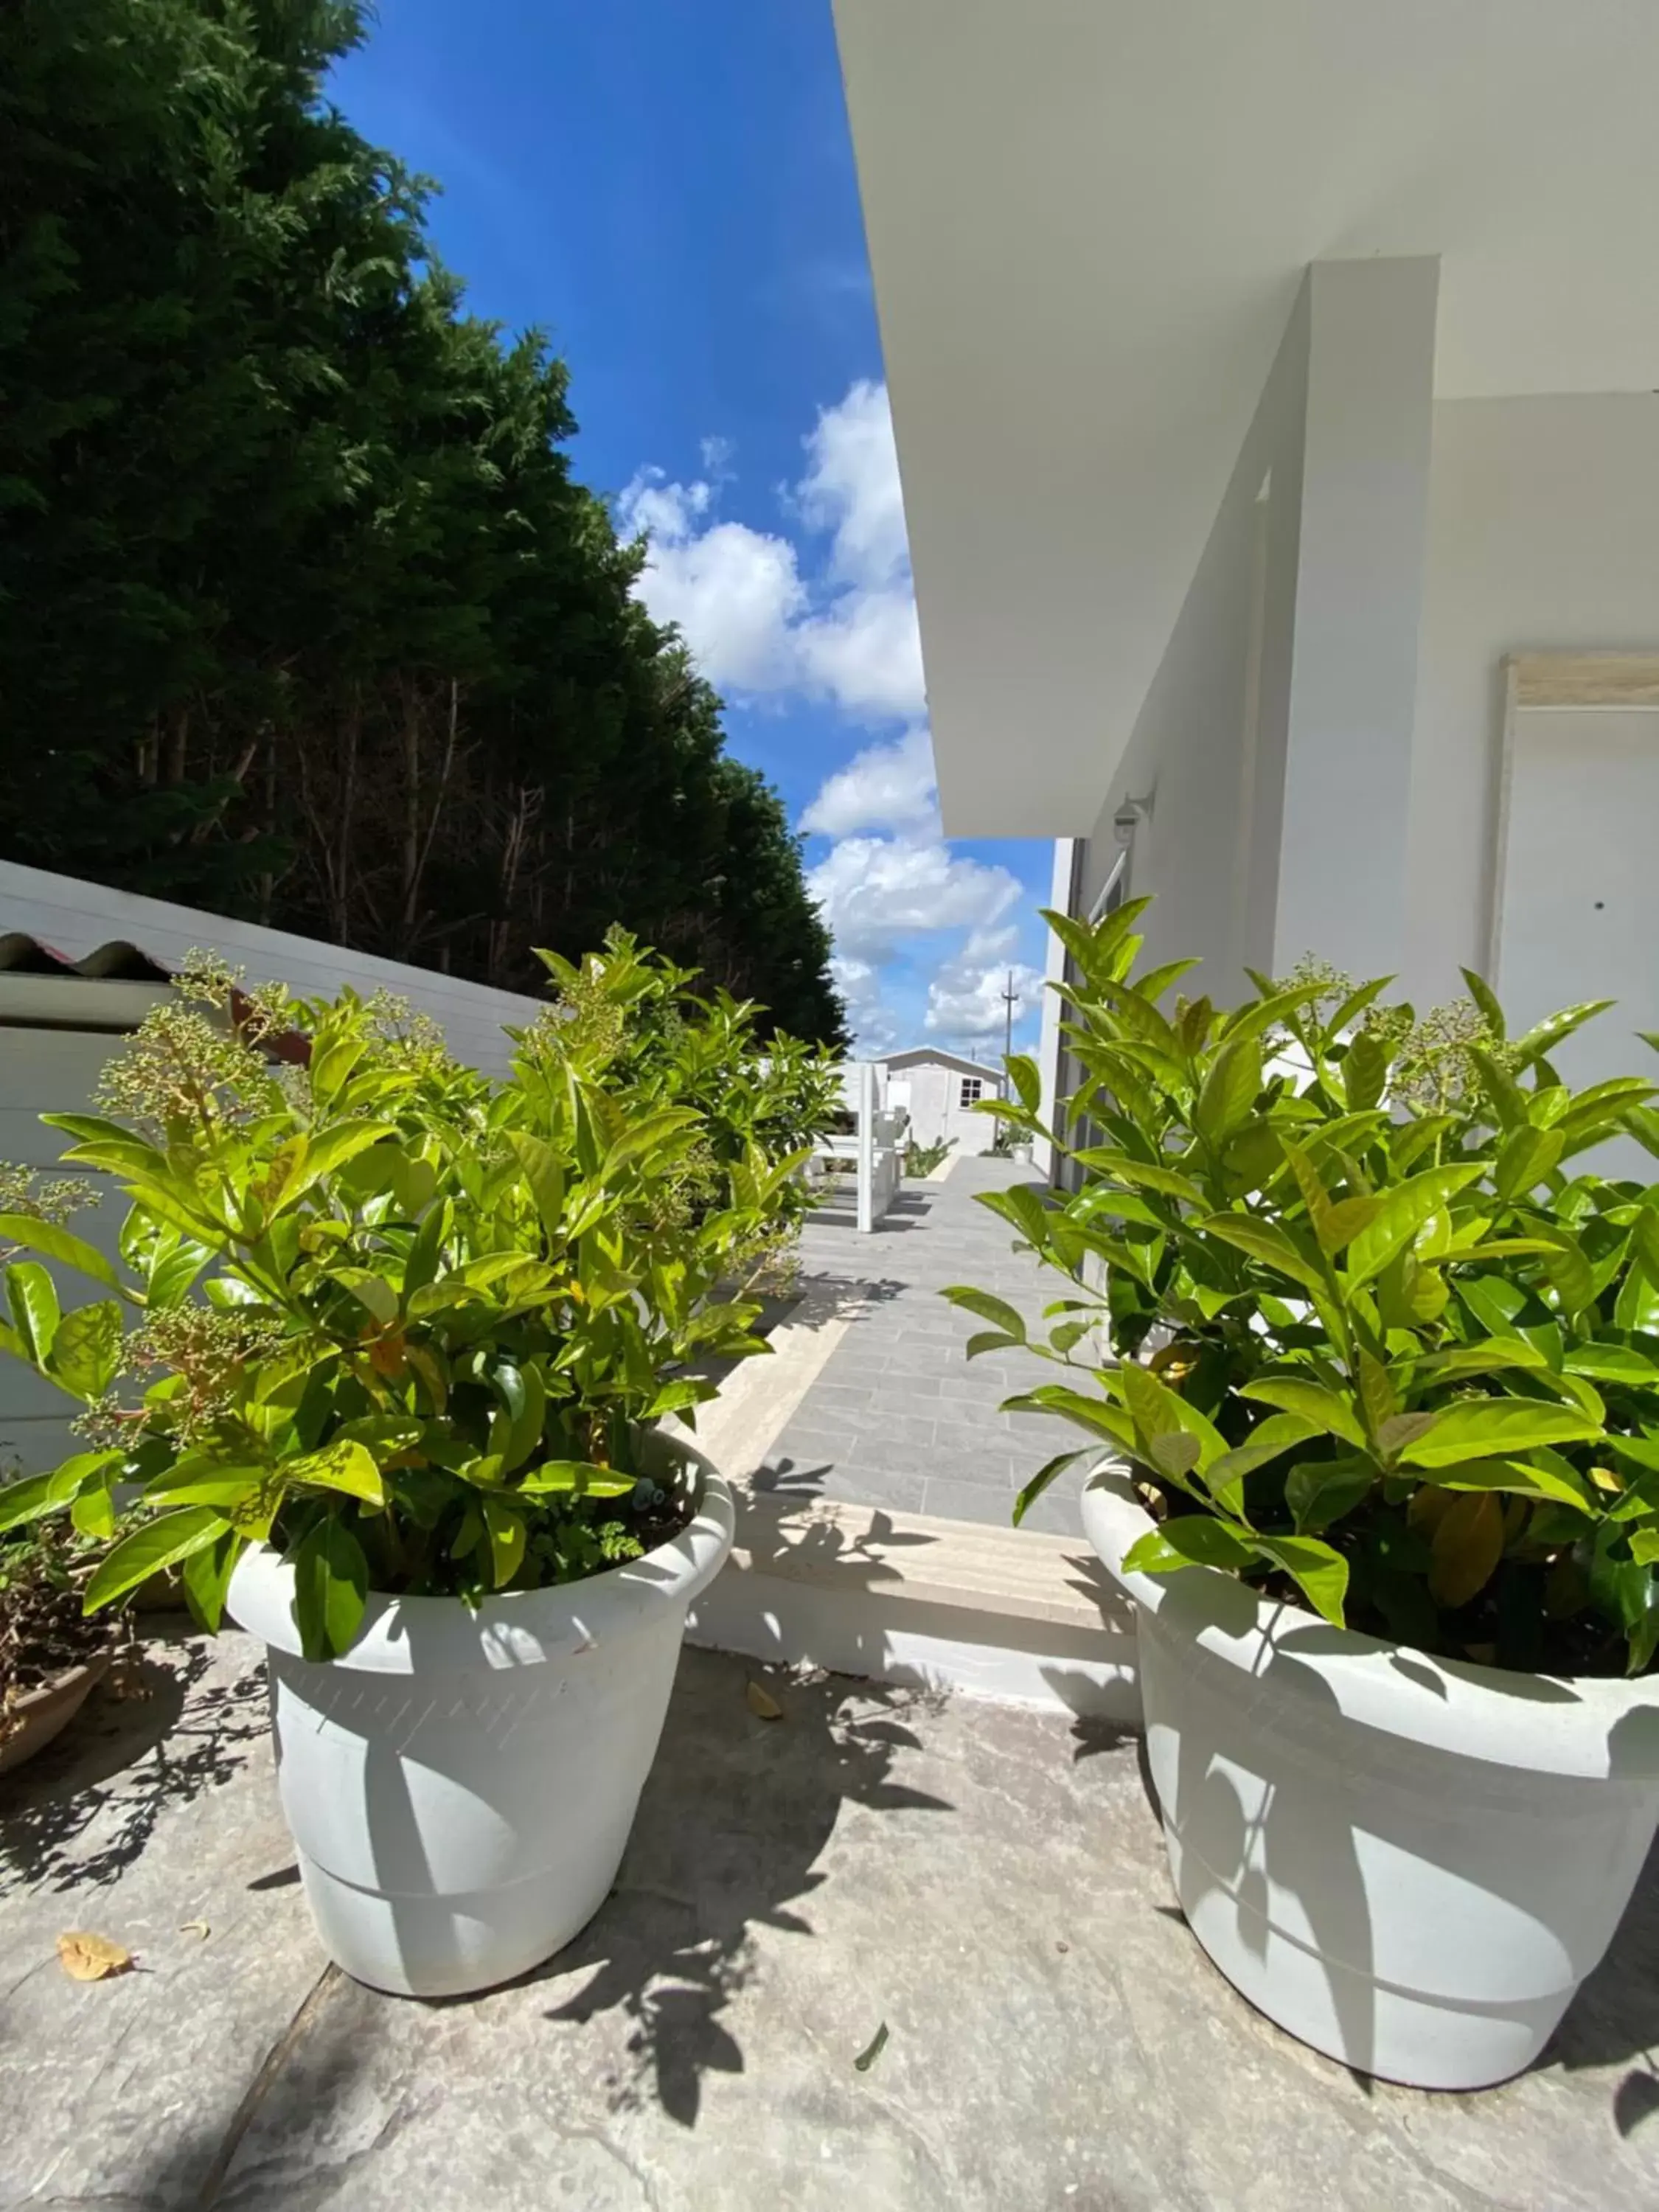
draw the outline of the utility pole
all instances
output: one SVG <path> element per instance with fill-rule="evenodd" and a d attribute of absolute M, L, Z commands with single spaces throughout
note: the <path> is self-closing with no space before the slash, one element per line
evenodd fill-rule
<path fill-rule="evenodd" d="M 1007 975 L 1006 987 L 1002 996 L 1006 1006 L 1005 1060 L 1012 1052 L 1012 1030 L 1015 1006 L 1018 1002 L 1018 995 L 1014 988 L 1013 974 L 1010 969 Z"/>

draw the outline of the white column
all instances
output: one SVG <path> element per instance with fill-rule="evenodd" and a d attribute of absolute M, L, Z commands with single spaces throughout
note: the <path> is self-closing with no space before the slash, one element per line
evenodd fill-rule
<path fill-rule="evenodd" d="M 1062 1042 L 1060 1030 L 1064 1010 L 1058 992 L 1045 988 L 1042 1006 L 1038 1063 L 1042 1085 L 1041 1112 L 1042 1120 L 1053 1128 L 1059 1107 Z M 1077 854 L 1081 840 L 1064 836 L 1055 840 L 1049 906 L 1050 910 L 1071 914 L 1075 896 Z M 1051 928 L 1047 933 L 1045 977 L 1049 983 L 1063 980 L 1066 957 L 1063 947 Z M 1055 1165 L 1054 1148 L 1042 1139 L 1033 1140 L 1033 1166 L 1052 1182 Z"/>
<path fill-rule="evenodd" d="M 856 1224 L 859 1232 L 871 1233 L 875 1222 L 874 1190 L 876 1090 L 874 1063 L 865 1061 L 858 1065 L 858 1131 Z"/>
<path fill-rule="evenodd" d="M 1316 263 L 1310 270 L 1307 398 L 1273 966 L 1281 975 L 1310 951 L 1359 977 L 1398 970 L 1405 959 L 1408 809 L 1431 453 L 1438 260 L 1431 257 Z"/>

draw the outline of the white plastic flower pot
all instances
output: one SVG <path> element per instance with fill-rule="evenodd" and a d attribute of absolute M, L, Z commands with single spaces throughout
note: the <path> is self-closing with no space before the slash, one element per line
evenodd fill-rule
<path fill-rule="evenodd" d="M 1439 1660 L 1330 1626 L 1298 1607 L 1264 1601 L 1230 1576 L 1197 1566 L 1160 1577 L 1124 1571 L 1124 1554 L 1152 1525 L 1124 1473 L 1107 1467 L 1083 1491 L 1084 1527 L 1114 1579 L 1135 1600 L 1148 1753 L 1176 1892 L 1187 1919 L 1208 1955 L 1250 2002 L 1302 2041 L 1362 2072 L 1426 2088 L 1478 2089 L 1516 2075 L 1538 2056 L 1583 1980 L 1611 1943 L 1659 1824 L 1659 1680 L 1549 1678 Z"/>
<path fill-rule="evenodd" d="M 433 1997 L 482 1990 L 519 1976 L 567 1944 L 600 1907 L 613 1882 L 663 1729 L 690 1605 L 724 1565 L 734 1534 L 732 1493 L 706 1458 L 675 1442 L 696 1474 L 696 1516 L 673 1540 L 633 1562 L 573 1584 L 494 1597 L 474 1612 L 457 1598 L 370 1596 L 361 1637 L 343 1657 L 319 1664 L 303 1658 L 293 1616 L 293 1571 L 270 1548 L 251 1548 L 236 1567 L 228 1598 L 233 1618 L 267 1644 L 280 1792 L 311 1909 L 325 1949 L 355 1978 L 391 1993 Z"/>

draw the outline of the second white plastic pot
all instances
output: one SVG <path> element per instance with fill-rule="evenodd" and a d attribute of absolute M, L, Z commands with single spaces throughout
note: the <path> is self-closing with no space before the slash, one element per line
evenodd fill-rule
<path fill-rule="evenodd" d="M 1125 1571 L 1124 1555 L 1153 1525 L 1123 1472 L 1107 1467 L 1083 1491 L 1084 1527 L 1114 1579 L 1136 1601 L 1140 1681 L 1151 1766 L 1176 1892 L 1193 1932 L 1223 1972 L 1260 2009 L 1305 2043 L 1362 2072 L 1425 2087 L 1478 2088 L 1529 2065 L 1614 1936 L 1659 1823 L 1659 1679 L 1553 1679 L 1436 1659 L 1328 1626 L 1297 1607 L 1265 1601 L 1231 1576 L 1197 1566 L 1162 1577 Z"/>

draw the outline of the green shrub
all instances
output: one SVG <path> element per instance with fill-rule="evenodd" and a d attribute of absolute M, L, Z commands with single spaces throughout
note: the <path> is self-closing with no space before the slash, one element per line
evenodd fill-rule
<path fill-rule="evenodd" d="M 983 1197 L 1071 1286 L 1035 1352 L 1073 1373 L 1009 1401 L 1012 1407 L 1064 1415 L 1132 1463 L 1158 1522 L 1127 1564 L 1155 1573 L 1195 1563 L 1226 1569 L 1268 1593 L 1301 1595 L 1328 1620 L 1437 1653 L 1559 1673 L 1644 1672 L 1659 1636 L 1659 1187 L 1602 1176 L 1573 1164 L 1606 1138 L 1628 1133 L 1659 1153 L 1654 1085 L 1633 1076 L 1574 1092 L 1557 1078 L 1549 1054 L 1607 1001 L 1571 1008 L 1512 1040 L 1489 988 L 1470 974 L 1470 1000 L 1425 1018 L 1314 967 L 1225 1013 L 1203 998 L 1160 1005 L 1191 961 L 1136 975 L 1138 901 L 1094 928 L 1052 915 L 1076 970 L 1066 1033 L 1084 1078 L 1067 1109 L 1083 1188 L 1054 1205 L 1026 1188 Z M 986 1293 L 958 1288 L 945 1294 L 989 1323 L 970 1352 L 1029 1343 L 1020 1316 Z M 1041 1133 L 1036 1067 L 1016 1059 L 1007 1124 Z M 1075 1457 L 1048 1464 L 1023 1493 L 1015 1516 Z M 1103 1330 L 1121 1364 L 1087 1356 Z"/>
<path fill-rule="evenodd" d="M 451 1060 L 435 1030 L 383 1000 L 300 1001 L 276 989 L 241 996 L 228 973 L 194 968 L 183 1000 L 155 1010 L 105 1075 L 99 1114 L 46 1116 L 75 1140 L 65 1161 L 119 1182 L 131 1198 L 116 1268 L 14 1184 L 0 1242 L 30 1252 L 5 1268 L 11 1317 L 0 1344 L 81 1404 L 85 1451 L 0 1493 L 0 1528 L 65 1510 L 82 1534 L 111 1537 L 118 1485 L 142 1485 L 143 1520 L 102 1559 L 86 1593 L 94 1611 L 173 1563 L 201 1620 L 217 1626 L 231 1570 L 248 1541 L 268 1538 L 296 1567 L 298 1622 L 308 1654 L 327 1656 L 352 1643 L 369 1589 L 466 1598 L 571 1580 L 639 1553 L 684 1520 L 685 1500 L 641 1472 L 641 1431 L 713 1394 L 687 1363 L 764 1351 L 744 1287 L 775 1254 L 803 1205 L 797 1171 L 830 1078 L 819 1055 L 780 1038 L 759 1050 L 750 1008 L 690 997 L 688 979 L 619 935 L 579 967 L 549 958 L 562 998 L 519 1038 L 514 1080 L 497 1084 Z M 76 1268 L 112 1295 L 63 1314 L 44 1260 Z"/>
<path fill-rule="evenodd" d="M 940 1138 L 927 1145 L 910 1145 L 905 1152 L 905 1173 L 911 1177 L 924 1177 L 932 1174 L 942 1163 L 954 1147 L 955 1139 Z"/>

